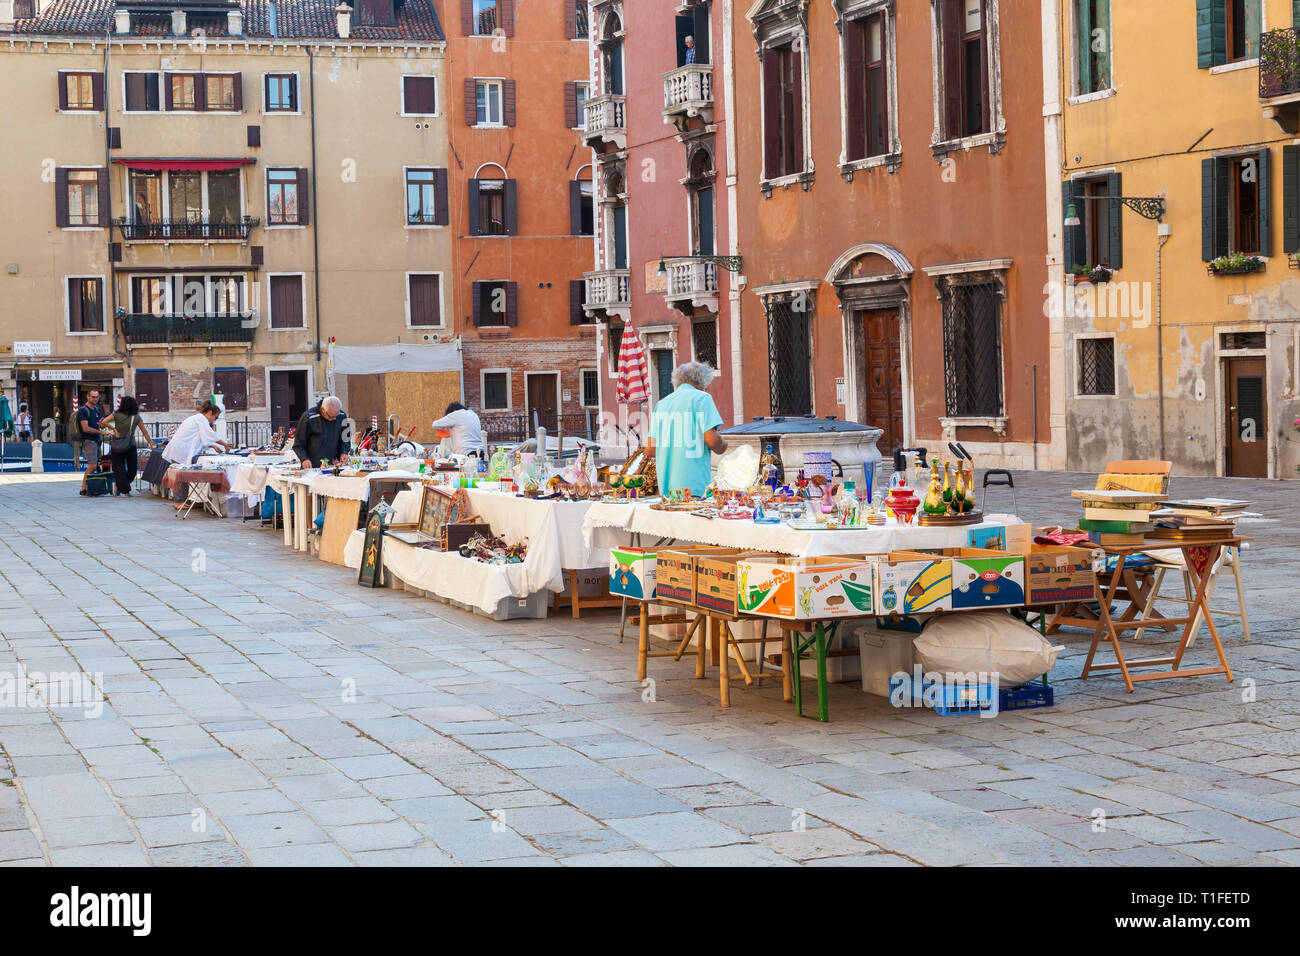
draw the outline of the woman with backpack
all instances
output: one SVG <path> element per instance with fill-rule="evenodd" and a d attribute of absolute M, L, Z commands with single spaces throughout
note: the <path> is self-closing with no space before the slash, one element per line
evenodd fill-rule
<path fill-rule="evenodd" d="M 152 446 L 152 440 L 140 417 L 137 400 L 130 395 L 121 397 L 118 410 L 112 417 L 112 436 L 110 446 L 117 495 L 131 496 L 130 486 L 138 474 L 138 454 L 134 436 L 137 430 L 143 437 L 147 446 Z"/>

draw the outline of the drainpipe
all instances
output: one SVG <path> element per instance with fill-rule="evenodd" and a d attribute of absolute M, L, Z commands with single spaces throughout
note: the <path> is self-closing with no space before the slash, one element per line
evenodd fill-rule
<path fill-rule="evenodd" d="M 1163 381 L 1163 336 L 1162 313 L 1162 250 L 1170 237 L 1169 224 L 1159 223 L 1158 228 L 1158 239 L 1156 253 L 1156 299 L 1155 303 L 1156 315 L 1157 350 L 1158 411 L 1160 459 L 1167 460 L 1166 447 L 1165 391 Z"/>
<path fill-rule="evenodd" d="M 111 104 L 110 57 L 113 22 L 111 17 L 106 24 L 102 97 L 104 105 L 105 204 L 107 208 L 100 214 L 107 215 L 109 222 L 107 233 L 107 272 L 110 298 L 109 309 L 113 327 L 113 350 L 129 368 L 131 362 L 130 353 L 119 348 L 119 332 L 117 316 L 118 305 L 117 278 L 113 270 L 112 253 L 113 244 L 111 166 Z"/>
<path fill-rule="evenodd" d="M 733 0 L 724 0 L 722 5 L 724 90 L 726 99 L 726 140 L 728 219 L 728 255 L 739 256 L 738 217 L 738 186 L 737 153 L 735 137 L 735 83 L 733 21 Z M 728 280 L 732 340 L 731 348 L 732 400 L 733 423 L 738 424 L 745 422 L 743 377 L 741 311 L 741 273 L 731 273 Z"/>
<path fill-rule="evenodd" d="M 309 63 L 309 76 L 311 156 L 312 167 L 310 176 L 311 188 L 311 207 L 312 223 L 314 307 L 315 319 L 315 343 L 316 361 L 320 362 L 322 357 L 321 340 L 319 241 L 320 228 L 318 209 L 316 124 L 314 74 L 314 60 L 311 46 L 305 47 Z"/>

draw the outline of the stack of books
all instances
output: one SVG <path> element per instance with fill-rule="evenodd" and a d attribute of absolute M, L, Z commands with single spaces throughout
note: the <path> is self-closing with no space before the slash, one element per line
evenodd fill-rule
<path fill-rule="evenodd" d="M 1165 494 L 1130 490 L 1106 490 L 1092 489 L 1072 491 L 1072 496 L 1083 500 L 1084 516 L 1079 523 L 1080 529 L 1087 532 L 1093 544 L 1108 546 L 1142 545 L 1145 535 L 1155 527 L 1150 515 L 1169 497 Z"/>
<path fill-rule="evenodd" d="M 1183 501 L 1170 501 L 1150 515 L 1156 524 L 1152 536 L 1172 540 L 1194 540 L 1223 538 L 1235 535 L 1235 525 L 1237 520 L 1243 517 L 1259 517 L 1254 513 L 1246 511 L 1250 501 L 1213 498 L 1203 498 Z"/>

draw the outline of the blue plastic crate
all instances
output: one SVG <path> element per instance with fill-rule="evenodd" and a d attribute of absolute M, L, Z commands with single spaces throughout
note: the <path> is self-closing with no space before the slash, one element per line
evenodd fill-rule
<path fill-rule="evenodd" d="M 1039 683 L 1028 683 L 1018 687 L 1001 689 L 999 693 L 999 706 L 1002 711 L 1043 707 L 1050 707 L 1054 705 L 1054 690 L 1051 685 Z"/>
<path fill-rule="evenodd" d="M 901 686 L 905 700 L 925 701 L 928 696 L 934 695 L 933 708 L 936 713 L 943 716 L 979 714 L 993 710 L 998 693 L 998 687 L 992 683 L 969 684 L 951 684 L 944 682 L 921 681 L 919 686 L 911 675 L 896 675 L 890 679 L 891 700 Z"/>

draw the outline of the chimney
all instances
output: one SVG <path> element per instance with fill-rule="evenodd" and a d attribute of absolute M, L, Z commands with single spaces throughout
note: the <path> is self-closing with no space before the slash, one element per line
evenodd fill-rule
<path fill-rule="evenodd" d="M 278 29 L 277 4 L 276 0 L 269 0 L 268 5 L 268 28 L 272 38 L 278 38 L 279 34 Z"/>
<path fill-rule="evenodd" d="M 335 10 L 338 36 L 342 39 L 349 39 L 351 31 L 351 23 L 352 7 L 348 6 L 345 1 L 341 3 L 333 9 Z"/>
<path fill-rule="evenodd" d="M 129 11 L 120 8 L 116 10 L 114 24 L 115 33 L 119 35 L 126 35 L 131 33 L 131 19 Z"/>
<path fill-rule="evenodd" d="M 232 36 L 242 36 L 244 32 L 244 16 L 242 10 L 236 9 L 228 12 L 228 24 L 227 26 L 228 34 Z"/>
<path fill-rule="evenodd" d="M 186 13 L 182 10 L 174 10 L 171 15 L 172 19 L 172 33 L 176 36 L 183 36 L 187 35 Z"/>
<path fill-rule="evenodd" d="M 0 0 L 0 32 L 12 32 L 15 19 L 13 9 L 13 0 Z"/>

